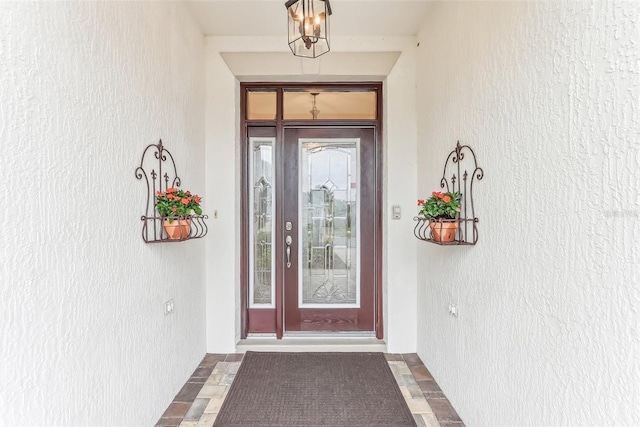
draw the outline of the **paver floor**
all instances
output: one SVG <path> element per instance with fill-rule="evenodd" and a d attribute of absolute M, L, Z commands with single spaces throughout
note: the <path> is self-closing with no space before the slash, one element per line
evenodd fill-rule
<path fill-rule="evenodd" d="M 234 354 L 224 355 L 208 354 L 204 359 L 164 413 L 156 425 L 160 427 L 208 427 L 212 426 L 238 370 L 243 354 Z M 416 354 L 384 354 L 418 427 L 464 427 L 463 423 L 429 372 Z"/>

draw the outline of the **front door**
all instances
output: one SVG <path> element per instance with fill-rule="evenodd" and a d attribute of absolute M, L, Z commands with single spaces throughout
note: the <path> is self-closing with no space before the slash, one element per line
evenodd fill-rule
<path fill-rule="evenodd" d="M 284 128 L 282 217 L 283 221 L 283 271 L 284 333 L 353 331 L 370 332 L 375 331 L 376 223 L 376 153 L 375 128 Z"/>
<path fill-rule="evenodd" d="M 242 212 L 241 315 L 242 326 L 241 337 L 329 333 L 353 333 L 383 337 L 381 276 L 382 229 L 381 212 L 381 147 L 380 138 L 382 85 L 378 83 L 279 84 L 241 83 L 241 127 L 244 131 L 242 148 L 243 182 Z"/>

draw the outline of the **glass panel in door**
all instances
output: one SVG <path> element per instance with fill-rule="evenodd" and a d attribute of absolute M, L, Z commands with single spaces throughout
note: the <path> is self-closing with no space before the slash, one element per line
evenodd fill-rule
<path fill-rule="evenodd" d="M 359 139 L 299 139 L 300 162 L 299 209 L 299 233 L 301 237 L 299 265 L 299 306 L 310 308 L 347 307 L 359 307 L 360 295 L 358 264 L 359 219 L 358 187 L 359 153 Z"/>
<path fill-rule="evenodd" d="M 250 175 L 249 179 L 252 185 L 249 204 L 250 214 L 249 230 L 251 238 L 251 244 L 249 254 L 251 269 L 249 284 L 249 307 L 254 308 L 275 308 L 275 277 L 274 260 L 272 256 L 273 237 L 275 233 L 274 175 L 273 171 L 275 138 L 252 137 L 249 142 L 250 152 Z"/>

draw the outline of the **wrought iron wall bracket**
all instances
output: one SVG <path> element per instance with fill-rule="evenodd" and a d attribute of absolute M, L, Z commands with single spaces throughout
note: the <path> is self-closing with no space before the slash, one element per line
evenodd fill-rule
<path fill-rule="evenodd" d="M 188 225 L 183 228 L 177 239 L 170 239 L 163 227 L 163 222 L 166 218 L 159 215 L 155 207 L 155 198 L 157 191 L 166 192 L 167 188 L 181 186 L 181 180 L 177 175 L 175 163 L 172 155 L 163 145 L 162 140 L 157 144 L 149 144 L 143 152 L 140 164 L 135 171 L 136 179 L 144 180 L 147 186 L 147 197 L 145 209 L 145 214 L 140 217 L 143 223 L 142 230 L 142 239 L 147 243 L 158 243 L 177 242 L 204 237 L 208 233 L 208 228 L 204 220 L 208 219 L 208 215 L 188 215 L 179 219 L 190 220 Z"/>
<path fill-rule="evenodd" d="M 432 224 L 438 227 L 437 220 L 429 219 L 419 216 L 414 217 L 414 221 L 417 221 L 414 231 L 415 237 L 424 241 L 440 245 L 475 245 L 478 240 L 478 232 L 477 225 L 479 220 L 475 215 L 473 192 L 474 181 L 483 179 L 484 173 L 482 168 L 478 167 L 475 152 L 467 145 L 460 145 L 459 140 L 454 150 L 450 152 L 446 160 L 440 186 L 446 192 L 462 192 L 461 210 L 459 216 L 455 221 L 458 225 L 454 240 L 450 242 L 443 242 L 435 240 L 432 233 Z"/>

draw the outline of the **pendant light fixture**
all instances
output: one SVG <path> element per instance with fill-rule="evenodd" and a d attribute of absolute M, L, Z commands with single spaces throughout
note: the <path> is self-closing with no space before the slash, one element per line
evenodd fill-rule
<path fill-rule="evenodd" d="M 332 13 L 329 0 L 290 0 L 285 3 L 288 13 L 288 43 L 290 48 L 294 55 L 302 57 L 315 58 L 324 54 L 330 50 L 329 43 L 329 17 Z"/>
<path fill-rule="evenodd" d="M 312 117 L 313 120 L 317 120 L 320 110 L 317 109 L 316 102 L 316 98 L 319 94 L 318 92 L 309 93 L 313 96 L 312 110 L 308 111 L 311 113 Z"/>

